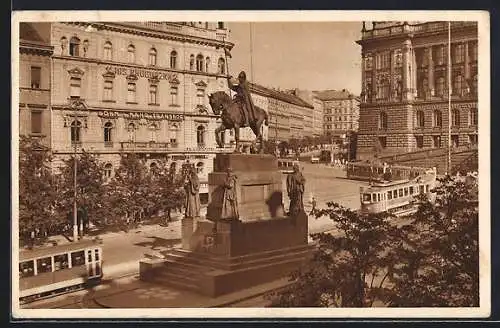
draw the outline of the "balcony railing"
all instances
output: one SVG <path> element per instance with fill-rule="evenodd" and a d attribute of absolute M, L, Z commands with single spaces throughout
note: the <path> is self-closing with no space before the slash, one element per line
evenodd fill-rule
<path fill-rule="evenodd" d="M 170 22 L 128 22 L 120 24 L 138 27 L 146 28 L 157 31 L 168 32 L 197 37 L 208 39 L 217 40 L 222 41 L 223 39 L 227 41 L 228 35 L 227 30 L 223 29 L 207 29 L 178 23 Z"/>
<path fill-rule="evenodd" d="M 362 32 L 362 39 L 385 37 L 405 33 L 413 33 L 415 34 L 436 32 L 447 31 L 448 27 L 448 22 L 443 21 L 441 22 L 430 22 L 418 24 L 410 25 L 400 25 L 390 26 L 379 28 L 375 27 L 374 29 L 368 30 Z M 455 22 L 451 22 L 451 28 L 454 29 L 468 27 L 472 27 L 477 26 L 477 22 L 471 21 L 457 21 Z"/>
<path fill-rule="evenodd" d="M 120 145 L 122 150 L 145 151 L 163 151 L 171 148 L 168 143 L 162 142 L 120 142 Z"/>

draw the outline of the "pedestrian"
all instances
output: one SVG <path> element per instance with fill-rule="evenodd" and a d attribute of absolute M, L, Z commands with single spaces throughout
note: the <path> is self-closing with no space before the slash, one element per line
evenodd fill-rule
<path fill-rule="evenodd" d="M 312 197 L 312 202 L 311 200 L 312 205 L 312 209 L 311 210 L 310 215 L 315 215 L 316 211 L 317 211 L 316 206 L 317 205 L 316 202 L 315 197 Z"/>

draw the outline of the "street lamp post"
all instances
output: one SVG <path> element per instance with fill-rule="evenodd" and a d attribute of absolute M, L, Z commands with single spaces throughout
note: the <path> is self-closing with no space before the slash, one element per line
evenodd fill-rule
<path fill-rule="evenodd" d="M 73 175 L 74 181 L 73 186 L 74 190 L 73 209 L 73 241 L 77 241 L 78 237 L 78 228 L 77 205 L 77 161 L 76 154 L 77 150 L 76 139 L 77 116 L 75 112 L 74 119 L 74 123 L 73 121 L 74 126 L 70 127 L 74 129 L 72 134 L 73 140 L 74 149 L 73 156 Z"/>

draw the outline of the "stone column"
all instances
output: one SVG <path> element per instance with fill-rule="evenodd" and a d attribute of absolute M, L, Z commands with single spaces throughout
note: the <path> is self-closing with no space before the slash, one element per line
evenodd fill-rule
<path fill-rule="evenodd" d="M 362 52 L 362 60 L 361 67 L 362 73 L 361 71 L 362 77 L 361 76 L 362 84 L 362 100 L 363 102 L 367 102 L 367 98 L 366 81 L 366 75 L 365 68 L 366 62 L 365 64 L 366 58 L 366 53 L 364 52 Z"/>
<path fill-rule="evenodd" d="M 377 98 L 376 92 L 377 88 L 376 63 L 377 53 L 372 53 L 372 73 L 371 71 L 372 77 L 372 84 L 371 82 L 372 88 L 372 102 L 375 102 Z"/>
<path fill-rule="evenodd" d="M 469 84 L 470 76 L 469 51 L 469 44 L 466 40 L 466 42 L 464 42 L 464 52 L 465 50 L 464 59 L 464 77 L 467 84 Z"/>
<path fill-rule="evenodd" d="M 427 47 L 428 54 L 427 52 L 428 60 L 428 69 L 427 73 L 428 86 L 428 90 L 424 90 L 429 93 L 429 96 L 433 97 L 435 93 L 434 72 L 434 67 L 432 50 L 432 46 Z"/>
<path fill-rule="evenodd" d="M 394 94 L 394 91 L 396 87 L 396 81 L 394 80 L 395 64 L 395 52 L 396 51 L 392 50 L 390 52 L 390 76 L 389 80 L 390 84 L 389 89 L 390 87 L 389 94 L 389 99 L 394 100 L 392 101 L 397 101 L 397 100 Z"/>
<path fill-rule="evenodd" d="M 404 101 L 409 100 L 411 99 L 411 95 L 410 88 L 411 84 L 410 79 L 411 79 L 410 74 L 410 53 L 411 41 L 409 40 L 405 40 L 403 46 L 403 58 L 402 77 L 403 81 L 402 82 L 402 100 Z"/>

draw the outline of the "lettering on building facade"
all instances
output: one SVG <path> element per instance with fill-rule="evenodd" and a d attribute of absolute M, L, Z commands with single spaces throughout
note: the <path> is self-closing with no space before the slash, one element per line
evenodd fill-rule
<path fill-rule="evenodd" d="M 149 78 L 150 79 L 155 78 L 159 80 L 167 80 L 170 82 L 177 81 L 177 74 L 170 72 L 161 72 L 153 70 L 138 68 L 134 68 L 119 66 L 110 65 L 105 67 L 105 71 L 111 73 L 118 75 L 134 76 L 141 77 Z"/>
<path fill-rule="evenodd" d="M 161 120 L 176 121 L 180 121 L 184 120 L 184 114 L 164 113 L 137 112 L 106 111 L 100 111 L 98 114 L 99 117 L 111 119 L 122 117 L 126 119 L 133 119 L 137 120 L 141 119 L 152 120 Z"/>

